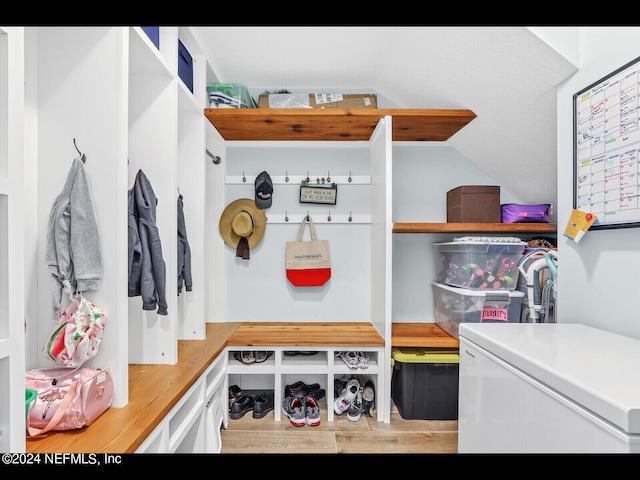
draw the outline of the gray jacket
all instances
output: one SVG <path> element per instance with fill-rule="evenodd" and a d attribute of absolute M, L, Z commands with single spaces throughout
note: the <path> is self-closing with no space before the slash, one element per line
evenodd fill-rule
<path fill-rule="evenodd" d="M 128 282 L 128 297 L 142 296 L 143 310 L 153 310 L 157 307 L 159 315 L 168 315 L 166 296 L 166 268 L 162 253 L 161 241 L 156 222 L 156 211 L 157 199 L 151 184 L 143 171 L 139 170 L 132 189 L 128 191 L 128 247 L 129 251 Z"/>
<path fill-rule="evenodd" d="M 95 290 L 100 288 L 103 271 L 103 263 L 99 228 L 90 188 L 83 161 L 78 158 L 73 161 L 61 193 L 55 199 L 49 216 L 45 260 L 52 277 L 53 295 L 53 319 L 58 321 L 61 311 L 62 292 L 72 295 L 88 290 Z"/>
<path fill-rule="evenodd" d="M 178 295 L 182 292 L 183 284 L 186 291 L 192 291 L 191 251 L 187 236 L 184 214 L 183 196 L 181 194 L 178 196 L 177 207 L 178 229 L 178 250 L 177 254 L 178 274 Z"/>

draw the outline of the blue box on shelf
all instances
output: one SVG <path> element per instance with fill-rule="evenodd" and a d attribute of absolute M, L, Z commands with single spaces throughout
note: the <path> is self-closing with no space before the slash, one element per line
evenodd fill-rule
<path fill-rule="evenodd" d="M 159 36 L 159 26 L 142 26 L 141 28 L 149 38 L 156 47 L 158 50 L 160 41 Z"/>
<path fill-rule="evenodd" d="M 178 74 L 188 89 L 193 93 L 193 61 L 192 57 L 186 48 L 180 40 L 178 40 Z"/>

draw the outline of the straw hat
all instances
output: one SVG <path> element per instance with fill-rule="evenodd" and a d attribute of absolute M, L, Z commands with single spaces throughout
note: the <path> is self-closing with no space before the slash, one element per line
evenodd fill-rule
<path fill-rule="evenodd" d="M 238 243 L 243 236 L 248 239 L 249 248 L 254 248 L 263 238 L 266 226 L 266 215 L 264 210 L 257 207 L 255 203 L 254 199 L 244 198 L 240 198 L 230 203 L 222 212 L 219 224 L 219 230 L 225 242 L 234 249 L 238 247 Z"/>

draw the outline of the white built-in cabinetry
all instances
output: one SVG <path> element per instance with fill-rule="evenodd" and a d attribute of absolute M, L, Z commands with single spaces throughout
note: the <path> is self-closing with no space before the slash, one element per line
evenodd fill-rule
<path fill-rule="evenodd" d="M 24 337 L 24 229 L 23 224 L 24 208 L 23 185 L 24 163 L 24 49 L 24 33 L 21 27 L 0 27 L 0 452 L 19 452 L 25 450 Z"/>
<path fill-rule="evenodd" d="M 220 430 L 223 425 L 226 429 L 228 418 L 228 405 L 227 360 L 226 355 L 219 355 L 182 398 L 166 416 L 135 453 L 220 453 L 222 447 Z"/>
<path fill-rule="evenodd" d="M 105 333 L 99 354 L 87 365 L 111 369 L 115 384 L 114 408 L 128 404 L 128 367 L 129 363 L 174 364 L 178 359 L 178 339 L 204 339 L 206 322 L 206 286 L 204 262 L 205 189 L 205 126 L 209 123 L 204 117 L 206 63 L 188 30 L 180 27 L 160 27 L 159 50 L 140 27 L 32 27 L 13 29 L 3 35 L 0 69 L 3 76 L 2 112 L 8 112 L 0 131 L 9 141 L 10 152 L 3 152 L 0 187 L 3 229 L 1 270 L 11 272 L 16 285 L 3 288 L 1 307 L 14 310 L 2 315 L 0 338 L 9 334 L 7 317 L 14 321 L 11 337 L 20 340 L 0 349 L 0 365 L 16 348 L 21 360 L 0 373 L 3 385 L 11 381 L 22 387 L 24 369 L 53 366 L 41 357 L 41 349 L 54 324 L 51 307 L 51 278 L 44 261 L 48 216 L 54 199 L 61 191 L 78 148 L 86 157 L 85 169 L 90 181 L 101 237 L 104 271 L 100 289 L 84 294 L 107 312 Z M 158 200 L 156 213 L 166 271 L 167 316 L 143 310 L 141 297 L 127 297 L 127 193 L 140 169 L 148 176 Z M 177 199 L 183 194 L 185 220 L 192 256 L 193 291 L 177 294 Z M 179 38 L 193 56 L 194 94 L 185 87 L 177 72 Z M 9 193 L 21 193 L 23 187 L 29 193 L 24 206 L 25 229 L 20 227 L 21 211 L 15 205 L 9 216 Z M 13 169 L 25 166 L 29 181 L 23 184 Z M 27 147 L 23 163 L 20 136 L 24 130 Z M 23 320 L 27 325 L 26 342 L 21 341 Z M 29 286 L 29 302 L 21 291 L 24 284 Z M 6 224 L 17 225 L 6 238 Z M 3 388 L 7 401 L 17 396 Z M 7 272 L 2 274 L 2 285 L 8 284 Z M 20 234 L 25 231 L 25 255 Z M 23 424 L 18 437 L 24 443 Z M 25 304 L 25 316 L 18 310 Z M 22 122 L 22 108 L 27 118 Z M 18 190 L 11 185 L 15 178 Z M 24 33 L 24 48 L 20 45 Z"/>

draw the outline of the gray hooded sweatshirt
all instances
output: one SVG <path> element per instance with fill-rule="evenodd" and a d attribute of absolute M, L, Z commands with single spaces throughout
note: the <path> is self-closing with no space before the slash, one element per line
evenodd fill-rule
<path fill-rule="evenodd" d="M 84 162 L 76 157 L 69 171 L 66 182 L 61 192 L 54 201 L 49 217 L 47 237 L 46 263 L 52 275 L 53 299 L 53 318 L 57 321 L 60 316 L 63 291 L 71 296 L 89 290 L 95 290 L 100 288 L 103 271 L 103 263 L 99 228 L 89 183 L 84 167 Z"/>

